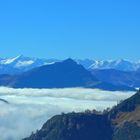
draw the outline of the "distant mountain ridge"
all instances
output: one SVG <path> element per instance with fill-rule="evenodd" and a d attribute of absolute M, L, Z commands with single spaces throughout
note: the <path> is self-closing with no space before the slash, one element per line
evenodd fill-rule
<path fill-rule="evenodd" d="M 29 70 L 33 69 L 33 68 L 53 63 L 62 61 L 63 60 L 53 59 L 46 59 L 34 58 L 28 57 L 21 55 L 11 58 L 0 58 L 0 74 L 15 74 L 22 73 Z M 140 69 L 140 63 L 139 61 L 135 62 L 130 62 L 132 61 L 122 59 L 118 60 L 106 60 L 100 61 L 89 59 L 74 59 L 76 62 L 82 65 L 87 69 L 93 70 L 96 69 L 114 69 L 124 71 L 138 71 L 136 70 Z"/>
<path fill-rule="evenodd" d="M 114 69 L 124 71 L 134 71 L 138 70 L 138 69 L 140 66 L 140 62 L 132 62 L 128 60 L 121 59 L 119 60 L 110 60 L 106 61 L 108 60 L 100 61 L 95 61 L 95 63 L 93 63 L 90 67 L 90 69 Z"/>
<path fill-rule="evenodd" d="M 87 59 L 83 60 L 76 60 L 68 59 L 72 61 L 77 67 L 73 65 L 69 66 L 69 69 L 65 68 L 68 66 L 62 66 L 62 65 L 57 68 L 57 71 L 51 70 L 46 69 L 46 72 L 42 73 L 40 73 L 40 77 L 37 72 L 35 77 L 34 75 L 34 79 L 38 74 L 39 79 L 40 79 L 50 71 L 52 72 L 45 77 L 48 78 L 51 75 L 55 81 L 57 82 L 57 86 L 56 87 L 56 83 L 53 85 L 49 84 L 47 79 L 40 81 L 40 83 L 36 81 L 37 85 L 31 86 L 32 82 L 33 82 L 31 77 L 31 79 L 30 86 L 25 85 L 28 87 L 41 88 L 51 88 L 72 87 L 72 86 L 76 87 L 80 86 L 81 87 L 86 87 L 97 88 L 106 90 L 110 89 L 111 90 L 117 90 L 115 89 L 122 90 L 131 90 L 135 88 L 140 87 L 140 69 L 138 65 L 139 63 L 136 64 L 131 62 L 122 60 L 120 61 L 96 61 Z M 65 60 L 64 61 L 55 59 L 41 59 L 31 58 L 22 56 L 18 56 L 14 58 L 0 59 L 0 85 L 3 86 L 24 87 L 23 85 L 17 86 L 20 82 L 18 81 L 23 81 L 22 83 L 24 84 L 29 82 L 29 80 L 28 79 L 26 83 L 23 79 L 32 73 L 34 73 L 34 70 L 51 67 L 58 64 L 64 64 Z M 79 68 L 80 64 L 84 70 L 77 72 L 76 76 L 81 75 L 79 74 L 86 70 L 86 73 L 90 73 L 90 77 L 94 77 L 101 83 L 97 85 L 91 84 L 94 80 L 90 80 L 89 79 L 88 84 L 77 84 L 73 85 L 72 82 L 68 84 L 70 85 L 65 86 L 65 82 L 60 86 L 58 81 L 57 78 L 60 73 L 61 73 L 62 79 L 66 71 L 75 71 Z M 79 79 L 83 76 L 84 79 L 84 75 L 81 74 L 82 75 L 76 78 L 80 78 Z M 44 82 L 46 82 L 46 86 L 43 86 Z M 78 80 L 73 78 L 74 82 Z M 49 79 L 50 82 L 53 79 Z M 122 70 L 117 70 L 119 69 L 124 69 Z M 136 70 L 134 71 L 129 71 L 131 70 Z M 63 72 L 62 74 L 61 72 L 62 70 Z M 54 78 L 55 76 L 56 78 L 55 80 Z M 60 81 L 61 77 L 59 77 Z M 55 75 L 54 77 L 52 76 Z M 70 76 L 69 79 L 71 78 Z"/>
<path fill-rule="evenodd" d="M 66 60 L 59 62 L 53 63 L 55 64 L 44 65 L 33 69 L 23 73 L 15 75 L 0 75 L 0 86 L 5 86 L 17 88 L 66 88 L 75 87 L 92 88 L 96 88 L 104 90 L 115 91 L 117 90 L 122 91 L 134 91 L 135 89 L 131 87 L 124 85 L 114 85 L 110 83 L 106 82 L 103 82 L 99 80 L 94 76 L 91 73 L 91 72 L 84 68 L 84 67 L 73 60 L 71 59 L 66 59 Z"/>
<path fill-rule="evenodd" d="M 92 70 L 97 69 L 101 70 L 106 69 L 114 69 L 122 71 L 137 71 L 140 67 L 140 61 L 134 62 L 132 62 L 128 60 L 123 59 L 115 60 L 94 60 L 87 59 L 83 60 L 75 60 L 84 66 L 86 68 Z"/>
<path fill-rule="evenodd" d="M 90 70 L 93 75 L 94 76 L 99 80 L 105 82 L 106 82 L 116 85 L 123 85 L 131 87 L 138 88 L 140 87 L 140 71 L 132 71 L 128 72 L 112 69 L 107 69 L 101 70 L 98 69 L 94 70 Z"/>

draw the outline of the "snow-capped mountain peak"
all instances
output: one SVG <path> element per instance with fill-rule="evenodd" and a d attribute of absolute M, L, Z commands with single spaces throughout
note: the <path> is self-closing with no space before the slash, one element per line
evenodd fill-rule
<path fill-rule="evenodd" d="M 4 64 L 5 65 L 10 64 L 17 60 L 18 58 L 19 60 L 21 56 L 15 56 L 17 57 L 3 59 L 0 61 L 0 64 Z"/>
<path fill-rule="evenodd" d="M 140 66 L 140 64 L 136 63 L 137 62 L 132 62 L 128 60 L 122 59 L 118 59 L 120 60 L 108 60 L 110 61 L 106 60 L 98 61 L 93 61 L 93 64 L 88 68 L 91 69 L 115 69 L 125 71 L 136 71 Z"/>
<path fill-rule="evenodd" d="M 34 68 L 37 67 L 44 65 L 47 65 L 55 63 L 55 62 L 59 60 L 50 59 L 46 59 L 32 58 L 21 55 L 18 55 L 18 56 L 10 58 L 6 58 L 0 59 L 0 74 L 15 74 L 24 72 Z"/>

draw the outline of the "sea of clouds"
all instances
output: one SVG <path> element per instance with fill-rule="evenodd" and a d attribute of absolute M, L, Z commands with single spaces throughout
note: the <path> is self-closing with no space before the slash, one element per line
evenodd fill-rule
<path fill-rule="evenodd" d="M 20 140 L 28 136 L 33 132 L 34 132 L 38 129 L 40 129 L 43 124 L 44 123 L 50 118 L 55 115 L 60 113 L 65 112 L 65 113 L 74 111 L 77 112 L 83 111 L 87 109 L 89 109 L 94 110 L 92 109 L 102 110 L 108 107 L 111 107 L 115 105 L 121 100 L 123 100 L 133 95 L 135 93 L 131 92 L 120 92 L 118 91 L 114 92 L 108 91 L 104 91 L 96 89 L 73 88 L 59 89 L 17 89 L 2 87 L 0 87 L 0 99 L 4 99 L 10 103 L 8 104 L 0 100 L 0 140 Z"/>

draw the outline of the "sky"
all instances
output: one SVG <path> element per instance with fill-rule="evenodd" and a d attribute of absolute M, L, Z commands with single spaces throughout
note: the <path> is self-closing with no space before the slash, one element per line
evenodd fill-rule
<path fill-rule="evenodd" d="M 62 59 L 70 57 L 72 58 L 76 58 L 109 59 L 118 59 L 122 58 L 134 60 L 139 60 L 140 44 L 140 1 L 138 0 L 70 0 L 1 0 L 0 3 L 0 57 L 10 57 L 22 54 L 23 55 L 32 57 L 49 58 L 57 58 Z"/>

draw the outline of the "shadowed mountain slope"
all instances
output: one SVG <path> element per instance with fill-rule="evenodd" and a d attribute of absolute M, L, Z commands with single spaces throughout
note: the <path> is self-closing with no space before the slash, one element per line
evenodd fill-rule
<path fill-rule="evenodd" d="M 92 75 L 101 81 L 109 83 L 115 85 L 119 85 L 117 86 L 122 85 L 123 87 L 123 85 L 136 88 L 139 87 L 140 87 L 140 73 L 138 71 L 134 72 L 135 71 L 131 72 L 126 72 L 113 69 L 100 70 L 96 69 L 98 70 L 91 70 Z"/>
<path fill-rule="evenodd" d="M 110 132 L 111 134 L 112 132 L 111 125 L 110 121 L 108 121 L 107 117 L 103 115 L 90 114 L 78 113 L 72 113 L 68 114 L 65 114 L 56 116 L 51 119 L 45 123 L 41 130 L 37 132 L 37 133 L 30 136 L 31 137 L 23 140 L 88 140 L 111 140 Z"/>

